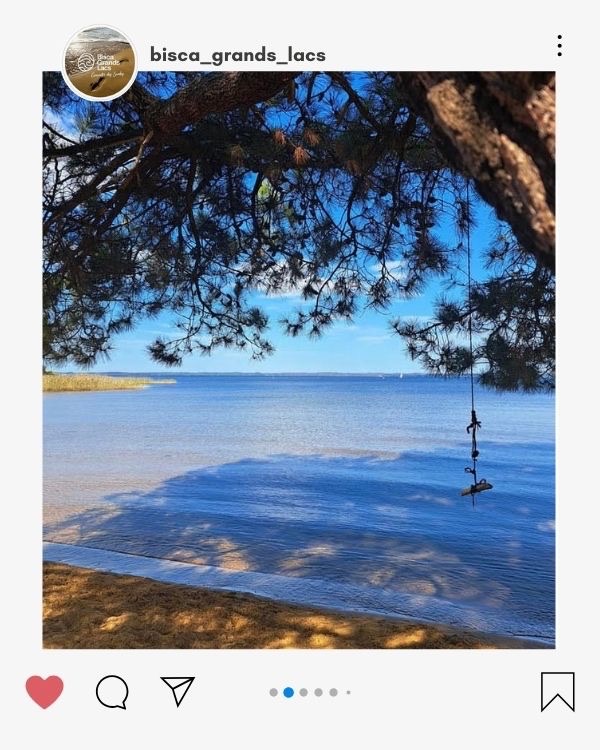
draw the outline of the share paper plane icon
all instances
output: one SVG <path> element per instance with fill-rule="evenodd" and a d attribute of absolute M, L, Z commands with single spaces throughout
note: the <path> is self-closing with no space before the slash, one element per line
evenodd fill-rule
<path fill-rule="evenodd" d="M 172 691 L 176 705 L 178 708 L 185 697 L 195 678 L 196 677 L 161 677 L 162 681 L 169 686 Z"/>

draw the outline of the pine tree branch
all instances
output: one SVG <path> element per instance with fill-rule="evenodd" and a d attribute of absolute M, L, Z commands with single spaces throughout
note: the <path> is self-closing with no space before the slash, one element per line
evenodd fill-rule
<path fill-rule="evenodd" d="M 348 96 L 351 102 L 354 104 L 361 115 L 373 128 L 378 134 L 383 130 L 382 125 L 377 120 L 373 118 L 368 108 L 358 94 L 354 90 L 343 73 L 336 72 L 329 73 L 331 80 L 340 86 Z"/>
<path fill-rule="evenodd" d="M 177 134 L 182 128 L 195 122 L 210 114 L 223 113 L 239 107 L 252 105 L 270 98 L 281 91 L 288 83 L 298 76 L 299 72 L 269 73 L 230 72 L 232 73 L 211 73 L 201 76 L 166 100 L 154 99 L 145 100 L 143 115 L 147 125 L 147 130 L 153 130 L 157 137 Z M 139 128 L 135 130 L 87 141 L 81 144 L 60 148 L 46 148 L 43 152 L 44 158 L 63 158 L 129 142 L 144 137 L 145 133 L 143 129 Z"/>
<path fill-rule="evenodd" d="M 194 123 L 210 114 L 218 114 L 231 111 L 237 108 L 250 106 L 269 99 L 274 96 L 299 75 L 299 72 L 228 72 L 226 73 L 210 73 L 199 77 L 165 101 L 158 101 L 148 110 L 146 120 L 148 128 L 154 130 L 155 134 L 167 136 L 178 133 L 186 126 Z"/>
<path fill-rule="evenodd" d="M 140 128 L 133 130 L 129 130 L 124 133 L 120 133 L 100 138 L 93 139 L 74 145 L 61 148 L 45 148 L 43 151 L 43 158 L 62 158 L 91 152 L 106 148 L 121 145 L 136 140 L 141 140 L 144 136 L 144 130 Z"/>

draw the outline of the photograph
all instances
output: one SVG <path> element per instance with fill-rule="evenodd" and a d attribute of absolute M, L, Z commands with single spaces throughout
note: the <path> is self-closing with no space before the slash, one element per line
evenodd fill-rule
<path fill-rule="evenodd" d="M 238 70 L 136 72 L 130 43 L 108 26 L 104 36 L 79 34 L 65 60 L 67 73 L 44 71 L 42 139 L 43 303 L 43 571 L 43 649 L 555 649 L 555 73 L 535 71 L 457 72 Z M 95 73 L 100 48 L 113 54 L 112 78 Z"/>

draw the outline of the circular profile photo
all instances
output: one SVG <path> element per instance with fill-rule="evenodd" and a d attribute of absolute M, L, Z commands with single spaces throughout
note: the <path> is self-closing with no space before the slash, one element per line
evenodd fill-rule
<path fill-rule="evenodd" d="M 125 93 L 134 82 L 137 71 L 137 60 L 134 49 L 129 39 L 115 28 L 107 26 L 94 26 L 83 29 L 72 37 L 66 47 L 63 62 L 63 75 L 70 89 L 83 98 L 96 101 L 107 101 L 118 97 Z"/>

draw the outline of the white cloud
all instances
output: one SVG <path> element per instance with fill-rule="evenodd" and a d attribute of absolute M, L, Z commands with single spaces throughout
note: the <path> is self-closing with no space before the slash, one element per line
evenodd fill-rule
<path fill-rule="evenodd" d="M 263 292 L 261 296 L 265 299 L 290 299 L 300 301 L 303 299 L 298 288 L 290 288 L 273 291 Z"/>
<path fill-rule="evenodd" d="M 356 337 L 356 341 L 361 343 L 374 344 L 376 345 L 385 343 L 390 341 L 391 335 L 386 333 L 386 334 L 365 335 Z"/>
<path fill-rule="evenodd" d="M 430 315 L 402 315 L 397 317 L 397 319 L 403 322 L 411 321 L 412 322 L 416 322 L 422 324 L 427 324 L 433 321 Z"/>
<path fill-rule="evenodd" d="M 406 276 L 406 262 L 403 260 L 393 260 L 389 261 L 386 261 L 385 266 L 386 270 L 393 275 L 399 280 L 403 280 Z M 367 271 L 378 276 L 382 273 L 383 265 L 381 262 L 377 262 L 366 267 Z"/>

